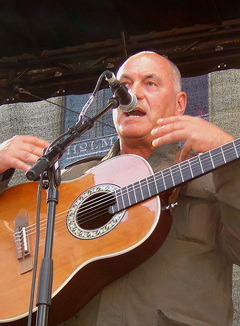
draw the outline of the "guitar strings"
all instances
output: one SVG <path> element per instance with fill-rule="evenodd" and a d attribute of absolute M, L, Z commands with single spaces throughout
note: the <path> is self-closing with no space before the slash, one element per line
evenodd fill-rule
<path fill-rule="evenodd" d="M 172 166 L 168 168 L 158 172 L 154 175 L 150 175 L 130 185 L 137 184 L 137 185 L 132 192 L 136 191 L 147 185 L 151 185 L 151 183 L 155 183 L 160 180 L 164 180 L 164 178 L 171 176 L 176 172 L 179 174 L 179 171 L 187 171 L 195 166 L 193 165 L 199 166 L 199 161 L 195 164 L 193 160 L 199 160 L 199 156 L 199 155 L 203 155 L 206 153 L 202 153 L 190 159 L 182 162 Z M 83 211 L 81 211 L 81 216 L 83 216 L 81 220 L 81 224 L 83 224 L 91 219 L 101 216 L 101 212 L 98 208 L 104 203 L 108 203 L 108 199 L 106 202 L 106 198 L 109 197 L 109 193 L 100 196 L 96 199 L 90 199 L 88 203 Z M 112 192 L 112 194 L 116 194 L 120 192 L 122 195 L 116 195 L 116 200 L 121 197 L 129 193 L 128 188 L 130 184 Z M 56 215 L 56 224 L 64 222 L 62 226 L 66 228 L 66 221 L 62 220 L 62 216 L 65 216 L 69 210 L 64 211 Z M 34 224 L 27 227 L 28 234 L 29 236 L 34 233 L 35 228 Z M 89 219 L 89 207 L 93 211 L 94 208 L 96 211 L 95 215 L 93 214 Z M 47 219 L 41 221 L 41 229 L 43 229 L 46 224 Z M 153 177 L 154 181 L 149 183 L 147 181 L 148 177 Z M 207 159 L 202 158 L 202 164 L 205 161 L 209 161 L 209 157 L 205 158 Z M 19 237 L 21 240 L 21 230 L 17 236 L 19 242 Z M 225 150 L 225 153 L 229 152 L 233 148 L 228 148 L 230 149 Z M 236 144 L 236 150 L 240 148 L 240 145 Z M 219 153 L 211 155 L 213 156 L 219 156 Z M 236 155 L 235 155 L 230 158 L 235 159 Z M 209 167 L 213 166 L 210 161 Z M 190 165 L 189 160 L 194 163 Z M 140 181 L 143 183 L 140 188 Z M 219 164 L 223 160 L 220 158 Z M 179 170 L 179 166 L 183 167 Z"/>
<path fill-rule="evenodd" d="M 99 206 L 103 203 L 108 203 L 110 202 L 105 199 L 109 196 L 109 194 L 105 194 L 100 196 L 97 201 L 96 199 L 89 200 L 88 205 L 86 205 L 85 211 L 83 210 L 81 211 L 81 215 L 84 216 L 84 213 L 88 213 L 88 217 L 89 215 L 89 206 L 91 209 L 93 213 L 94 208 L 95 209 L 98 216 L 99 216 L 100 211 L 99 210 Z M 177 166 L 172 166 L 166 170 L 160 171 L 158 176 L 154 178 L 157 181 L 162 180 L 167 177 L 171 175 L 172 176 L 177 171 L 179 175 L 179 170 Z M 114 193 L 116 194 L 120 192 L 120 197 L 124 196 L 124 195 L 129 193 L 128 189 L 129 185 L 124 187 L 113 192 Z M 147 180 L 151 175 L 146 178 L 142 180 L 142 187 L 146 186 L 147 185 L 151 185 L 151 183 L 148 183 Z M 181 170 L 184 170 L 184 164 L 189 170 L 189 162 L 185 161 L 179 164 L 183 165 L 183 169 Z M 140 181 L 138 181 L 138 187 L 134 187 L 135 191 L 142 188 L 140 186 Z M 80 222 L 84 223 L 84 218 L 82 218 Z M 115 198 L 118 199 L 119 195 L 116 195 Z M 192 159 L 198 159 L 198 156 L 197 156 Z M 92 219 L 96 216 L 92 215 Z M 89 219 L 85 220 L 89 222 Z M 80 214 L 77 214 L 77 218 L 78 216 Z M 166 189 L 162 190 L 165 191 Z M 165 177 L 164 175 L 165 172 Z"/>
<path fill-rule="evenodd" d="M 191 165 L 189 164 L 189 160 L 180 163 L 162 171 L 160 171 L 154 175 L 150 175 L 146 178 L 141 180 L 141 188 L 140 185 L 140 181 L 138 181 L 130 185 L 128 185 L 119 189 L 114 192 L 116 195 L 115 198 L 122 197 L 130 192 L 134 193 L 134 191 L 136 191 L 146 186 L 151 186 L 151 184 L 156 182 L 160 180 L 164 180 L 164 178 L 171 176 L 171 177 L 173 181 L 173 175 L 177 172 L 178 176 L 179 175 L 179 171 L 186 171 L 191 170 L 194 166 L 199 166 L 199 156 L 195 156 L 190 160 L 194 163 Z M 96 207 L 96 210 L 98 210 L 98 206 L 102 204 L 101 200 L 103 200 L 106 204 L 105 196 L 100 196 L 100 200 L 96 201 L 95 199 L 92 201 Z M 213 165 L 210 160 L 208 156 L 205 160 L 204 157 L 202 161 L 204 164 L 204 161 L 209 161 L 210 164 L 207 166 L 212 169 Z M 93 210 L 93 206 L 90 199 L 89 203 L 90 201 L 89 207 L 86 206 L 87 208 L 86 212 L 90 211 L 88 210 L 91 204 L 91 210 Z M 138 186 L 137 187 L 133 187 L 130 191 L 128 190 L 129 186 L 134 185 L 138 184 Z M 155 180 L 154 181 L 149 183 L 147 180 L 151 177 Z M 180 184 L 184 182 L 182 175 L 181 180 Z M 215 161 L 215 163 L 222 163 L 222 159 L 221 161 Z M 218 156 L 218 154 L 217 154 L 216 154 L 211 157 Z M 182 167 L 182 169 L 179 169 L 180 164 Z M 166 191 L 166 186 L 164 190 L 163 188 L 163 192 Z M 175 187 L 175 184 L 173 183 L 172 187 Z M 120 193 L 120 196 L 116 194 L 116 193 Z M 85 213 L 81 210 L 81 214 Z M 129 201 L 131 204 L 131 201 L 129 197 Z M 204 155 L 204 152 L 203 154 L 200 155 Z M 151 193 L 150 196 L 148 197 L 151 197 Z"/>
<path fill-rule="evenodd" d="M 105 199 L 106 195 L 102 195 L 100 198 L 100 201 L 98 198 L 97 202 L 94 198 L 94 201 L 93 199 L 91 204 L 91 200 L 90 200 L 87 207 L 86 205 L 86 212 L 89 212 L 88 208 L 90 207 L 93 208 L 93 207 L 92 203 L 94 203 L 94 207 L 95 205 L 97 208 L 97 210 L 100 204 L 101 206 L 103 201 L 104 202 L 106 203 L 106 201 Z M 160 178 L 156 178 L 156 180 L 163 179 L 163 175 L 164 171 L 160 171 L 161 173 L 161 174 Z M 180 171 L 174 167 L 176 166 L 172 166 L 172 172 L 173 174 L 175 169 L 178 173 Z M 165 172 L 165 177 L 170 175 L 172 174 L 167 171 L 167 175 Z M 185 164 L 186 166 L 186 161 L 182 162 L 183 166 Z M 143 179 L 145 183 L 143 186 L 147 184 L 146 180 Z M 91 218 L 95 218 L 94 214 Z M 82 223 L 84 223 L 84 219 L 82 219 Z M 121 196 L 125 194 L 124 193 L 123 191 Z M 98 217 L 100 212 L 98 211 Z M 84 211 L 80 212 L 83 213 L 84 213 Z M 88 221 L 89 221 L 89 219 L 85 220 Z M 189 167 L 188 163 L 187 166 L 188 167 Z M 126 189 L 126 193 L 128 192 Z M 184 167 L 183 168 L 184 170 Z"/>
<path fill-rule="evenodd" d="M 62 222 L 63 222 L 61 226 L 60 227 L 59 229 L 58 227 L 58 232 L 60 229 L 64 229 L 64 231 L 67 231 L 66 224 L 65 220 L 58 220 L 56 224 L 58 224 Z M 58 214 L 58 218 L 59 217 L 64 214 Z M 100 215 L 99 213 L 97 217 L 101 216 Z M 95 218 L 93 215 L 92 219 Z"/>

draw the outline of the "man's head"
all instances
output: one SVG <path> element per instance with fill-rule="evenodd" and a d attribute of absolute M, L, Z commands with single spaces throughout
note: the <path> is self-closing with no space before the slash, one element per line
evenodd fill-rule
<path fill-rule="evenodd" d="M 141 52 L 133 56 L 126 60 L 119 70 L 117 76 L 120 82 L 124 83 L 131 92 L 135 94 L 138 100 L 136 109 L 130 113 L 124 113 L 118 109 L 113 110 L 113 117 L 116 128 L 120 138 L 121 142 L 133 142 L 140 141 L 150 146 L 152 139 L 150 132 L 156 125 L 158 119 L 170 116 L 183 114 L 186 106 L 186 94 L 181 91 L 181 77 L 178 68 L 171 62 L 167 59 L 153 52 Z"/>

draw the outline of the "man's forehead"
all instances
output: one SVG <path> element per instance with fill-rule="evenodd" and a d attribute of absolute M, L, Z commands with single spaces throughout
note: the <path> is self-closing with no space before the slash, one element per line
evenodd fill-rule
<path fill-rule="evenodd" d="M 168 66 L 167 61 L 163 59 L 165 58 L 150 56 L 143 55 L 141 56 L 136 56 L 132 57 L 125 62 L 120 68 L 117 74 L 118 78 L 125 76 L 125 77 L 129 77 L 134 74 L 138 74 L 145 77 L 153 75 L 158 76 L 165 72 L 166 72 L 166 68 L 168 71 Z"/>
<path fill-rule="evenodd" d="M 152 66 L 146 67 L 141 67 L 137 66 L 137 67 L 132 66 L 130 69 L 124 67 L 118 71 L 117 78 L 120 79 L 126 78 L 127 79 L 147 79 L 151 78 L 161 80 L 159 79 L 165 78 L 169 71 L 165 69 L 160 67 L 161 66 L 156 67 Z"/>
<path fill-rule="evenodd" d="M 120 74 L 118 78 L 123 79 L 132 79 L 136 77 L 140 78 L 142 80 L 152 79 L 161 80 L 161 77 L 159 76 L 155 73 L 151 73 L 148 71 L 144 72 L 146 73 L 136 74 L 127 73 L 123 72 L 124 73 Z"/>

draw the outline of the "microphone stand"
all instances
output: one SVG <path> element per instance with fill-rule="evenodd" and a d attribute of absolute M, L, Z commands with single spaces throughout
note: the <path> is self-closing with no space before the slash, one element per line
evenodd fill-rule
<path fill-rule="evenodd" d="M 52 253 L 53 241 L 54 227 L 56 207 L 58 200 L 59 194 L 57 189 L 61 182 L 61 177 L 59 165 L 56 170 L 56 165 L 58 165 L 58 161 L 53 166 L 49 168 L 47 172 L 49 184 L 48 190 L 47 201 L 48 206 L 47 219 L 46 233 L 45 238 L 45 244 L 44 257 L 42 260 L 39 274 L 38 289 L 36 302 L 36 306 L 38 307 L 36 319 L 36 325 L 47 325 L 48 318 L 48 314 L 51 303 L 51 299 L 53 267 Z"/>
<path fill-rule="evenodd" d="M 92 118 L 88 118 L 83 124 L 81 121 L 69 129 L 69 135 L 66 139 L 52 147 L 48 152 L 38 159 L 36 163 L 32 167 L 26 174 L 27 180 L 36 180 L 43 172 L 47 171 L 47 175 L 49 184 L 47 200 L 48 207 L 47 216 L 47 220 L 44 255 L 41 264 L 39 275 L 37 299 L 36 304 L 37 308 L 36 325 L 39 326 L 46 326 L 48 322 L 48 316 L 51 303 L 51 297 L 53 274 L 53 266 L 52 253 L 54 229 L 55 214 L 59 196 L 58 187 L 61 182 L 61 176 L 58 164 L 58 160 L 64 153 L 67 147 L 78 138 L 87 130 L 93 127 L 94 123 L 108 111 L 119 106 L 119 102 L 117 97 L 115 97 L 110 99 L 108 105 Z"/>

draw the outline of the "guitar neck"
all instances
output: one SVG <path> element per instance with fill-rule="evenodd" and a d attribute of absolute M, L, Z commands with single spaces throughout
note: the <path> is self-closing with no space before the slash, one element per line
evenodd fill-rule
<path fill-rule="evenodd" d="M 114 213 L 132 206 L 164 192 L 201 176 L 234 161 L 240 157 L 240 138 L 229 143 L 193 157 L 187 160 L 172 166 L 138 181 L 121 188 L 115 191 L 115 198 L 116 202 L 115 205 L 109 208 L 110 213 Z"/>

